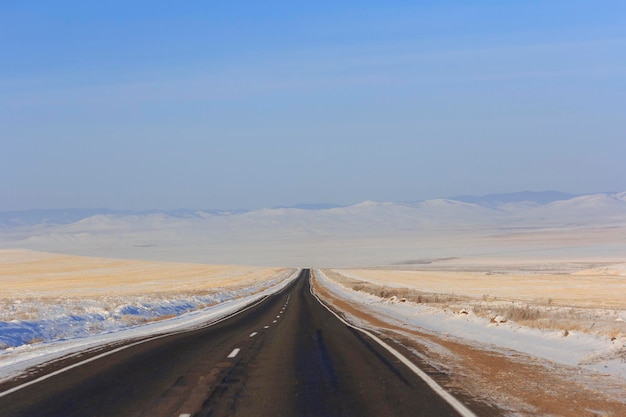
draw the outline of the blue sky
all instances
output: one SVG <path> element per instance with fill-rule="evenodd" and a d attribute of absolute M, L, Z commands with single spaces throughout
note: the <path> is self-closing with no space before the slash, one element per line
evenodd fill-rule
<path fill-rule="evenodd" d="M 218 208 L 257 208 L 311 202 L 355 203 L 363 200 L 410 201 L 445 196 L 536 190 L 557 190 L 575 193 L 626 190 L 626 3 L 619 1 L 474 1 L 212 2 L 116 1 L 100 2 L 0 1 L 0 207 L 0 211 L 38 208 L 101 207 L 125 209 Z"/>

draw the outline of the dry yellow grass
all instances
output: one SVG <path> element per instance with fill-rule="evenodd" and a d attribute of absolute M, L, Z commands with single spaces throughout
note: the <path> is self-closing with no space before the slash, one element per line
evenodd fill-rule
<path fill-rule="evenodd" d="M 341 275 L 385 286 L 404 287 L 430 293 L 452 294 L 477 298 L 483 297 L 544 303 L 558 305 L 597 308 L 612 308 L 621 309 L 626 308 L 626 268 L 621 264 L 576 270 L 572 270 L 571 264 L 559 271 L 558 264 L 552 264 L 550 273 L 535 271 L 516 272 L 514 266 L 508 265 L 504 268 L 472 265 L 469 271 L 463 271 L 456 267 L 454 271 L 438 270 L 393 270 L 361 269 L 337 270 Z"/>
<path fill-rule="evenodd" d="M 462 392 L 471 397 L 484 399 L 487 403 L 498 404 L 516 415 L 595 416 L 622 416 L 626 410 L 626 405 L 620 395 L 616 398 L 614 393 L 623 393 L 625 385 L 623 380 L 611 378 L 594 372 L 587 372 L 575 367 L 562 366 L 554 362 L 532 357 L 521 353 L 508 354 L 492 350 L 488 345 L 467 344 L 460 339 L 399 325 L 395 322 L 375 313 L 366 305 L 343 299 L 314 278 L 313 283 L 316 293 L 339 310 L 368 323 L 387 336 L 411 347 L 420 354 L 420 362 L 424 360 L 446 371 L 441 373 L 444 377 L 438 381 L 451 392 Z"/>
<path fill-rule="evenodd" d="M 22 250 L 0 250 L 0 298 L 31 297 L 86 297 L 136 295 L 151 293 L 183 293 L 205 291 L 223 287 L 231 288 L 259 284 L 282 274 L 287 269 L 279 268 L 220 265 L 211 265 L 97 258 L 93 257 L 71 256 Z"/>

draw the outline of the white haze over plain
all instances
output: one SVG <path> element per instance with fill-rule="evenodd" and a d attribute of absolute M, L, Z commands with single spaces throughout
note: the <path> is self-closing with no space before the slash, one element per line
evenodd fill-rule
<path fill-rule="evenodd" d="M 199 211 L 175 215 L 157 212 L 149 214 L 97 214 L 66 224 L 50 222 L 16 225 L 7 220 L 0 227 L 0 248 L 37 250 L 67 254 L 151 260 L 268 266 L 361 267 L 396 264 L 413 264 L 440 258 L 462 257 L 495 257 L 569 259 L 590 258 L 623 259 L 626 255 L 626 193 L 600 193 L 544 203 L 530 201 L 469 203 L 446 199 L 437 199 L 414 203 L 366 202 L 350 206 L 317 210 L 282 208 L 233 213 L 219 213 Z M 592 239 L 579 238 L 588 231 L 595 234 Z M 555 238 L 554 233 L 561 233 L 564 238 Z"/>

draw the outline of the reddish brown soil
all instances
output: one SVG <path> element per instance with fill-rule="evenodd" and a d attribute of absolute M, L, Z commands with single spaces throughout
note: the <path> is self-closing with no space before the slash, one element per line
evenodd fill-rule
<path fill-rule="evenodd" d="M 314 278 L 313 283 L 315 292 L 342 313 L 365 322 L 381 333 L 420 353 L 431 364 L 440 369 L 445 369 L 446 377 L 438 381 L 450 390 L 497 406 L 515 415 L 532 416 L 546 415 L 557 416 L 626 416 L 626 384 L 608 376 L 589 372 L 573 367 L 569 367 L 526 355 L 515 353 L 505 354 L 443 335 L 438 335 L 395 325 L 368 311 L 366 305 L 352 303 L 340 298 L 321 285 Z"/>

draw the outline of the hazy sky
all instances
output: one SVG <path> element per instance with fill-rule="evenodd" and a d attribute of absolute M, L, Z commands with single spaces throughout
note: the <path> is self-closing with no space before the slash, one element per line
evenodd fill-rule
<path fill-rule="evenodd" d="M 32 208 L 97 207 L 126 209 L 217 208 L 256 208 L 310 202 L 356 203 L 363 200 L 410 201 L 445 196 L 531 190 L 557 190 L 576 193 L 626 190 L 626 2 L 622 1 L 321 1 L 185 1 L 150 1 L 1 1 L 0 10 L 0 211 Z"/>

